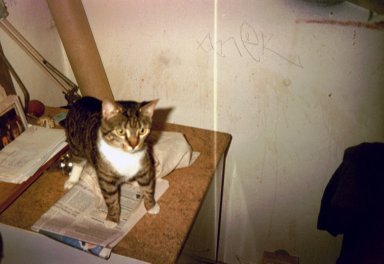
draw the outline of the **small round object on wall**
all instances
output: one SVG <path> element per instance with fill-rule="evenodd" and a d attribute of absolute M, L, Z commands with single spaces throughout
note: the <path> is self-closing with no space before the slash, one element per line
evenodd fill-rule
<path fill-rule="evenodd" d="M 45 110 L 45 107 L 43 103 L 37 100 L 30 100 L 28 104 L 27 110 L 27 114 L 31 115 L 35 117 L 40 117 L 44 114 Z"/>

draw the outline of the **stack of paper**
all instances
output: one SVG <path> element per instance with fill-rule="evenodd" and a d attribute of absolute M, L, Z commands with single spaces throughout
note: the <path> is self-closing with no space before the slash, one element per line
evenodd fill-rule
<path fill-rule="evenodd" d="M 30 177 L 46 162 L 54 155 L 66 146 L 65 138 L 65 133 L 63 129 L 53 129 L 36 126 L 29 126 L 22 134 L 1 150 L 0 155 L 0 181 L 14 183 L 21 183 L 25 181 Z"/>

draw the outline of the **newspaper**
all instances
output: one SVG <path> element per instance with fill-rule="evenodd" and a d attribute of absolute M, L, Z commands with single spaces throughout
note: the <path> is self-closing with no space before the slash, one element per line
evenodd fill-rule
<path fill-rule="evenodd" d="M 36 126 L 29 126 L 24 132 L 0 151 L 0 181 L 14 183 L 18 184 L 24 182 L 30 177 L 47 161 L 66 146 L 64 129 L 53 129 Z"/>
<path fill-rule="evenodd" d="M 96 177 L 94 170 L 89 166 L 84 168 L 80 181 L 75 185 L 52 207 L 32 226 L 32 230 L 39 232 L 77 248 L 100 257 L 109 258 L 112 249 L 134 226 L 143 216 L 147 213 L 142 200 L 142 195 L 139 187 L 128 183 L 122 185 L 120 198 L 121 208 L 120 224 L 113 228 L 109 228 L 105 226 L 105 221 L 107 210 L 105 203 L 99 199 L 100 195 Z M 173 132 L 156 132 L 152 135 L 152 139 L 155 144 L 153 148 L 156 170 L 156 182 L 155 199 L 158 200 L 165 192 L 169 186 L 168 181 L 162 178 L 175 169 L 185 167 L 190 165 L 195 161 L 199 154 L 193 151 L 182 134 Z"/>
<path fill-rule="evenodd" d="M 58 240 L 80 249 L 104 258 L 109 258 L 112 249 L 134 226 L 147 212 L 144 206 L 141 193 L 139 187 L 131 184 L 123 184 L 121 191 L 121 215 L 119 224 L 113 228 L 106 227 L 105 222 L 107 211 L 106 205 L 103 202 L 99 208 L 98 203 L 91 181 L 94 181 L 83 176 L 82 180 L 69 191 L 32 226 L 32 230 L 39 232 Z M 167 180 L 161 179 L 157 179 L 155 196 L 156 200 L 168 189 L 169 185 Z M 90 175 L 85 176 L 90 178 Z"/>

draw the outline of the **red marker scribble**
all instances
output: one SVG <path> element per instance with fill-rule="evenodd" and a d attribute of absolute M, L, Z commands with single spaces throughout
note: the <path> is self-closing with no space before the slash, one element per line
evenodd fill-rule
<path fill-rule="evenodd" d="M 376 22 L 372 23 L 356 21 L 345 21 L 333 20 L 325 19 L 321 20 L 311 19 L 300 19 L 296 20 L 296 23 L 317 24 L 333 25 L 340 26 L 346 26 L 360 28 L 364 28 L 376 30 L 384 30 L 384 21 Z"/>

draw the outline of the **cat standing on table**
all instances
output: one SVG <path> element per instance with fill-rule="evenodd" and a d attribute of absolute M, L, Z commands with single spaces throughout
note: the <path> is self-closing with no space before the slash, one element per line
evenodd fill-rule
<path fill-rule="evenodd" d="M 153 115 L 157 100 L 141 103 L 130 101 L 101 101 L 92 97 L 83 97 L 76 102 L 69 111 L 65 122 L 66 134 L 73 165 L 70 177 L 65 184 L 65 189 L 70 189 L 79 179 L 86 162 L 93 167 L 97 175 L 98 181 L 103 197 L 108 209 L 107 220 L 107 225 L 111 227 L 118 223 L 121 211 L 119 198 L 121 183 L 137 181 L 143 193 L 145 207 L 149 213 L 157 214 L 160 209 L 154 198 L 155 188 L 155 173 L 153 157 L 147 147 L 146 140 L 150 132 Z"/>

